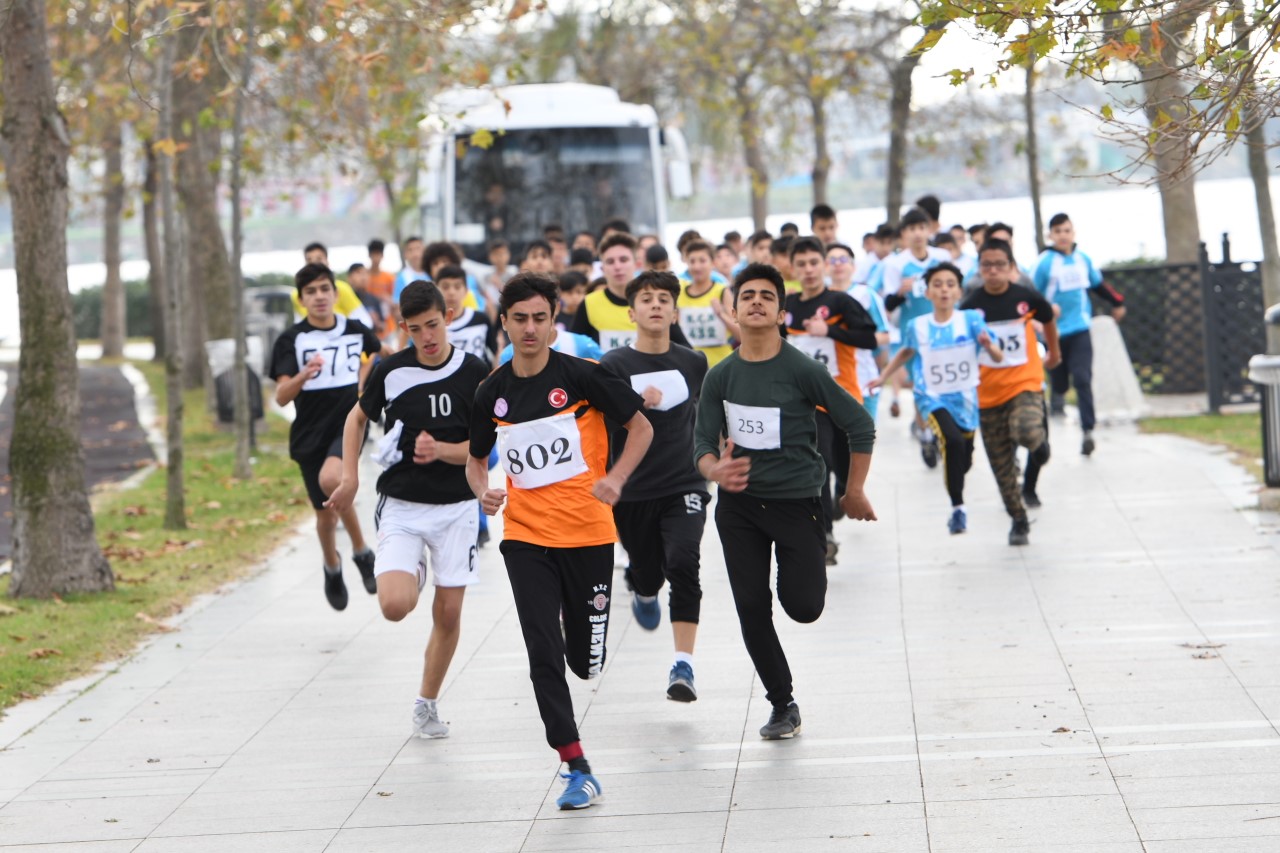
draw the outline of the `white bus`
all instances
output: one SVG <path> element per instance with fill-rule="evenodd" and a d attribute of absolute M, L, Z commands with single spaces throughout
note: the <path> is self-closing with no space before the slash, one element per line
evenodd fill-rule
<path fill-rule="evenodd" d="M 681 198 L 692 194 L 691 175 L 685 139 L 678 129 L 662 127 L 652 106 L 623 103 L 615 90 L 601 86 L 565 83 L 520 85 L 491 90 L 456 89 L 436 97 L 422 126 L 426 161 L 418 189 L 423 231 L 427 240 L 443 238 L 460 244 L 469 260 L 485 264 L 488 240 L 507 239 L 517 259 L 531 240 L 543 238 L 542 227 L 557 223 L 570 236 L 583 230 L 596 233 L 605 221 L 616 218 L 627 220 L 634 234 L 662 234 L 666 223 L 666 196 Z"/>

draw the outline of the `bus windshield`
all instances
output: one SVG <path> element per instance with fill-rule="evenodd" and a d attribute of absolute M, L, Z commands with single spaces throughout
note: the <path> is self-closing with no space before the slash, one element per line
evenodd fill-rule
<path fill-rule="evenodd" d="M 544 225 L 560 224 L 570 237 L 579 230 L 597 233 L 604 222 L 615 217 L 625 219 L 635 234 L 656 232 L 659 216 L 649 129 L 641 127 L 612 128 L 566 128 L 515 130 L 495 135 L 492 146 L 485 149 L 469 144 L 469 139 L 460 138 L 456 147 L 455 198 L 455 238 L 472 260 L 486 262 L 485 242 L 497 238 L 507 239 L 517 258 L 529 241 L 541 238 Z"/>

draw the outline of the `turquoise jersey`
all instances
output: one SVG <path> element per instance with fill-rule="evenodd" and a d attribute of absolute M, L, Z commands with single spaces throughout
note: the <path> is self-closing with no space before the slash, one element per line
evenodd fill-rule
<path fill-rule="evenodd" d="M 902 346 L 916 352 L 910 362 L 915 405 L 923 417 L 939 409 L 947 410 L 961 429 L 970 431 L 979 427 L 979 408 L 977 392 L 978 368 L 977 357 L 982 348 L 977 339 L 984 333 L 991 335 L 980 310 L 957 310 L 946 324 L 938 325 L 930 314 L 916 318 L 902 327 Z M 967 387 L 943 393 L 937 390 L 938 380 L 952 385 L 965 384 L 964 379 L 971 383 Z"/>
<path fill-rule="evenodd" d="M 1057 322 L 1060 337 L 1065 337 L 1088 330 L 1092 313 L 1089 291 L 1103 286 L 1103 277 L 1087 255 L 1075 248 L 1068 255 L 1050 247 L 1042 253 L 1037 263 L 1033 277 L 1034 286 L 1052 303 L 1060 308 L 1060 315 Z"/>

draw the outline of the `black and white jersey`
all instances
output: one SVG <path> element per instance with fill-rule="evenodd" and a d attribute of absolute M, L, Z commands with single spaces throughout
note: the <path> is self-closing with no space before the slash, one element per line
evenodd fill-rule
<path fill-rule="evenodd" d="M 373 371 L 360 398 L 361 408 L 371 420 L 377 420 L 385 410 L 387 432 L 391 433 L 401 424 L 397 446 L 402 458 L 386 469 L 377 482 L 378 493 L 405 501 L 428 504 L 448 504 L 474 498 L 465 474 L 465 466 L 438 461 L 420 465 L 413 461 L 414 444 L 420 432 L 428 432 L 437 442 L 456 443 L 468 441 L 471 414 L 477 389 L 490 372 L 483 361 L 454 345 L 448 359 L 435 368 L 419 362 L 415 348 L 410 347 L 380 362 Z"/>
<path fill-rule="evenodd" d="M 271 365 L 271 377 L 276 380 L 297 375 L 314 355 L 320 354 L 325 361 L 319 375 L 307 380 L 295 400 L 296 416 L 290 431 L 290 456 L 294 459 L 306 459 L 323 453 L 342 432 L 346 417 L 357 400 L 359 376 L 363 357 L 381 352 L 381 344 L 374 332 L 360 322 L 335 314 L 333 326 L 327 329 L 316 328 L 306 318 L 284 332 L 275 342 Z"/>
<path fill-rule="evenodd" d="M 483 360 L 486 365 L 491 365 L 493 356 L 498 352 L 496 330 L 484 313 L 471 308 L 463 308 L 459 317 L 449 324 L 447 334 L 449 342 L 456 347 Z"/>
<path fill-rule="evenodd" d="M 622 490 L 621 501 L 649 500 L 694 491 L 705 490 L 707 484 L 695 466 L 693 452 L 695 418 L 703 381 L 708 371 L 708 359 L 702 352 L 673 343 L 664 354 L 647 354 L 630 347 L 622 347 L 606 353 L 600 360 L 600 366 L 628 383 L 637 394 L 643 395 L 646 388 L 653 387 L 662 393 L 661 401 L 654 408 L 643 410 L 653 427 L 654 437 L 648 451 Z M 612 461 L 616 461 L 625 446 L 627 431 L 610 422 Z"/>

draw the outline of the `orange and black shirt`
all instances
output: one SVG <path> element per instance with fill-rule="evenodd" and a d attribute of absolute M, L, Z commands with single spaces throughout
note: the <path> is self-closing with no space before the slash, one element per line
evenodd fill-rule
<path fill-rule="evenodd" d="M 980 383 L 978 387 L 979 409 L 987 409 L 1002 405 L 1024 391 L 1042 392 L 1044 382 L 1044 369 L 1032 321 L 1053 322 L 1055 318 L 1052 304 L 1039 292 L 1014 283 L 1003 294 L 993 295 L 980 286 L 969 293 L 960 304 L 960 309 L 976 309 L 981 312 L 995 342 L 1003 351 L 1003 360 L 995 364 L 984 351 L 979 357 Z"/>
<path fill-rule="evenodd" d="M 864 307 L 846 292 L 828 289 L 806 301 L 801 293 L 788 294 L 786 301 L 786 333 L 788 342 L 824 366 L 837 383 L 861 404 L 863 398 L 857 372 L 857 349 L 873 350 L 877 347 L 875 323 Z M 809 335 L 805 330 L 804 322 L 816 316 L 822 318 L 828 326 L 828 334 L 824 337 Z"/>
<path fill-rule="evenodd" d="M 609 439 L 605 418 L 624 425 L 642 408 L 642 398 L 623 380 L 591 361 L 551 351 L 546 367 L 534 377 L 517 377 L 510 361 L 493 372 L 477 390 L 470 432 L 470 455 L 486 459 L 495 445 L 507 478 L 507 503 L 504 512 L 504 538 L 550 548 L 572 548 L 608 544 L 617 541 L 612 509 L 591 494 L 595 482 L 605 476 L 608 463 Z"/>

